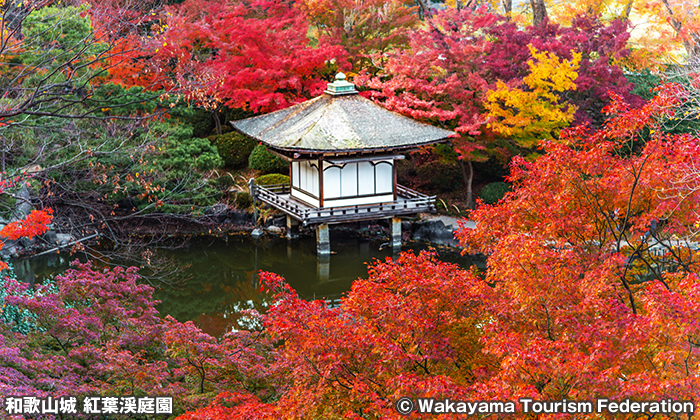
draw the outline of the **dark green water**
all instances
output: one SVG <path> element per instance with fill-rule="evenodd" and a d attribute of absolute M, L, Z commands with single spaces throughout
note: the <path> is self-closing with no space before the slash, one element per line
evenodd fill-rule
<path fill-rule="evenodd" d="M 168 314 L 181 321 L 192 320 L 208 333 L 218 336 L 236 326 L 241 310 L 260 306 L 264 298 L 258 287 L 256 274 L 261 270 L 279 274 L 305 299 L 324 299 L 335 302 L 349 290 L 353 281 L 359 278 L 367 278 L 367 263 L 393 256 L 393 250 L 380 241 L 358 238 L 348 233 L 333 231 L 330 243 L 334 254 L 324 259 L 317 258 L 314 238 L 310 237 L 289 241 L 282 238 L 254 239 L 247 235 L 230 236 L 225 239 L 206 237 L 192 240 L 187 247 L 175 250 L 153 249 L 152 263 L 167 266 L 165 282 L 153 281 L 158 287 L 154 296 L 162 303 L 157 307 L 162 314 Z M 41 281 L 51 275 L 58 274 L 67 268 L 69 262 L 78 258 L 85 261 L 86 255 L 55 254 L 14 263 L 18 278 L 28 281 Z M 465 268 L 481 262 L 460 255 L 456 250 L 438 249 L 439 258 L 444 261 L 456 263 Z M 428 247 L 419 243 L 402 246 L 402 251 L 417 251 Z M 167 285 L 174 280 L 177 284 Z"/>

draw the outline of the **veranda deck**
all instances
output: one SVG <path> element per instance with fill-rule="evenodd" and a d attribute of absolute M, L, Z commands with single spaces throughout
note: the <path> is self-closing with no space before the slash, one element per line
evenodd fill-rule
<path fill-rule="evenodd" d="M 420 213 L 435 213 L 435 196 L 428 196 L 397 184 L 397 200 L 390 202 L 373 204 L 335 207 L 314 208 L 290 196 L 291 189 L 289 184 L 262 186 L 251 184 L 251 193 L 257 199 L 275 208 L 300 221 L 303 226 L 310 226 L 324 224 L 342 223 L 396 217 Z"/>

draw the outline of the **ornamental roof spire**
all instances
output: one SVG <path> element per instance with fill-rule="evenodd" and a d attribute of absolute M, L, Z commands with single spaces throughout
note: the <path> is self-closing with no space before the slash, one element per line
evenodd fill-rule
<path fill-rule="evenodd" d="M 327 84 L 327 89 L 324 93 L 335 96 L 341 95 L 352 94 L 356 94 L 359 92 L 355 89 L 355 85 L 347 81 L 346 80 L 346 76 L 343 72 L 338 72 L 335 77 L 335 81 Z"/>

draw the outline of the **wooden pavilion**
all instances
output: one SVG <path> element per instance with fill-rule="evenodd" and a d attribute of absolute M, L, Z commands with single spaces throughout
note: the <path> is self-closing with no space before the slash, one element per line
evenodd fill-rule
<path fill-rule="evenodd" d="M 305 226 L 317 226 L 317 250 L 320 255 L 330 253 L 328 224 L 387 218 L 392 218 L 392 246 L 401 246 L 401 216 L 435 211 L 435 196 L 427 196 L 397 184 L 396 162 L 404 157 L 401 153 L 416 149 L 421 146 L 446 141 L 456 133 L 423 123 L 390 111 L 359 95 L 353 84 L 346 81 L 341 72 L 321 96 L 287 108 L 263 115 L 233 122 L 234 129 L 267 145 L 270 150 L 290 162 L 290 185 L 260 186 L 251 183 L 251 192 L 256 200 L 262 201 L 286 213 L 289 236 L 300 223 Z"/>

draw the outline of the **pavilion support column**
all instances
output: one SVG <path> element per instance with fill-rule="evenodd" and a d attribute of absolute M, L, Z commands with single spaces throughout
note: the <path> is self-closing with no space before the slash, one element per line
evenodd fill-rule
<path fill-rule="evenodd" d="M 287 229 L 286 234 L 287 239 L 297 239 L 299 236 L 299 229 L 300 221 L 288 215 L 286 217 L 286 225 Z"/>
<path fill-rule="evenodd" d="M 401 219 L 400 217 L 393 217 L 391 220 L 391 245 L 395 250 L 401 247 L 402 240 Z"/>
<path fill-rule="evenodd" d="M 329 281 L 330 277 L 330 254 L 326 254 L 324 255 L 319 255 L 317 259 L 317 272 L 318 278 L 321 283 Z"/>
<path fill-rule="evenodd" d="M 320 224 L 316 229 L 317 253 L 319 256 L 331 254 L 330 243 L 330 237 L 329 228 L 328 224 Z"/>

